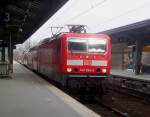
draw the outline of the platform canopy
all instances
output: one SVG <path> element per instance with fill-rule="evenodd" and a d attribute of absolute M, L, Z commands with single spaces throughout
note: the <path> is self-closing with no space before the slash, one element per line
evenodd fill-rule
<path fill-rule="evenodd" d="M 7 42 L 8 38 L 9 40 L 10 33 L 11 33 L 14 45 L 15 44 L 21 43 L 23 42 L 29 37 L 49 18 L 59 9 L 69 0 L 1 0 L 0 5 L 0 40 L 4 40 Z"/>

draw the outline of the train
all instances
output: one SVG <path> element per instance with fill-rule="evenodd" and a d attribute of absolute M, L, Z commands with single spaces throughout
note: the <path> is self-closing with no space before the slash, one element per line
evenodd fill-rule
<path fill-rule="evenodd" d="M 66 87 L 67 86 L 69 85 L 77 87 L 86 86 L 93 84 L 97 83 L 102 81 L 109 76 L 110 72 L 111 50 L 110 37 L 106 34 L 83 33 L 81 33 L 65 32 L 54 36 L 50 38 L 47 38 L 40 42 L 35 46 L 31 48 L 30 49 L 29 51 L 24 54 L 23 55 L 21 62 L 22 63 L 29 68 L 41 74 L 42 74 Z"/>

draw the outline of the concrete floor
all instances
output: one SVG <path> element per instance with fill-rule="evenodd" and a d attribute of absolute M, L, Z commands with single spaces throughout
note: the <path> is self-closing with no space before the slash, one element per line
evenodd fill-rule
<path fill-rule="evenodd" d="M 30 71 L 26 68 L 16 62 L 14 62 L 14 71 L 13 78 L 11 79 L 0 79 L 0 117 L 101 117 L 86 107 L 81 104 L 58 89 L 35 74 Z"/>
<path fill-rule="evenodd" d="M 150 81 L 150 74 L 142 73 L 144 74 L 136 75 L 134 74 L 133 70 L 123 70 L 115 69 L 111 69 L 111 75 L 115 75 L 128 77 L 139 80 Z"/>

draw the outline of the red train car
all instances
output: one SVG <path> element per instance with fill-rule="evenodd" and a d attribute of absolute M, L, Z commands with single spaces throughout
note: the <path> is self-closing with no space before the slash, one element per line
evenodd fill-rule
<path fill-rule="evenodd" d="M 84 80 L 89 81 L 90 79 L 93 80 L 102 80 L 108 76 L 110 72 L 110 62 L 111 56 L 110 38 L 108 35 L 102 34 L 72 33 L 62 33 L 52 38 L 48 38 L 44 40 L 35 47 L 30 49 L 27 60 L 26 65 L 32 69 L 53 79 L 59 82 L 64 85 L 65 85 L 70 81 L 79 81 Z"/>

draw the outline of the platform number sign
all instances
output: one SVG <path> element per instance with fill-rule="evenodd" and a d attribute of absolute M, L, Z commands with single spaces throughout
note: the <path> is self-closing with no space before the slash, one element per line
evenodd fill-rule
<path fill-rule="evenodd" d="M 7 22 L 11 21 L 10 20 L 10 13 L 6 12 L 5 13 L 4 21 Z"/>
<path fill-rule="evenodd" d="M 0 23 L 3 24 L 11 22 L 10 21 L 10 13 L 8 12 L 0 12 Z"/>

